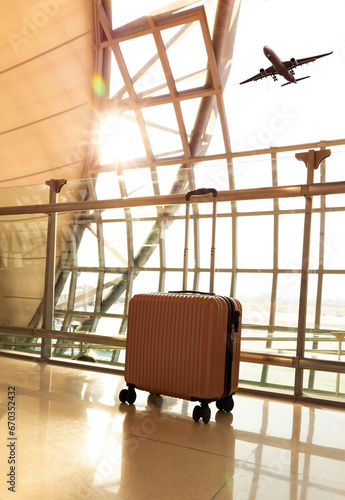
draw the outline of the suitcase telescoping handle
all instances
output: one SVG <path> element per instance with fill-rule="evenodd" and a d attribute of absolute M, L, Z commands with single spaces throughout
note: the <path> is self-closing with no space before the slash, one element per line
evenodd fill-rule
<path fill-rule="evenodd" d="M 192 197 L 203 197 L 207 196 L 212 195 L 213 199 L 212 227 L 211 248 L 210 275 L 210 293 L 214 292 L 215 261 L 215 247 L 216 225 L 217 201 L 218 193 L 216 189 L 212 188 L 203 188 L 188 192 L 186 195 L 186 213 L 185 236 L 184 261 L 183 270 L 183 290 L 187 290 L 188 264 L 188 253 L 189 231 L 190 209 L 190 202 Z"/>
<path fill-rule="evenodd" d="M 189 191 L 186 195 L 186 202 L 189 202 L 192 196 L 206 196 L 212 194 L 213 198 L 216 199 L 218 195 L 218 193 L 216 189 L 212 188 L 200 188 L 200 189 Z"/>

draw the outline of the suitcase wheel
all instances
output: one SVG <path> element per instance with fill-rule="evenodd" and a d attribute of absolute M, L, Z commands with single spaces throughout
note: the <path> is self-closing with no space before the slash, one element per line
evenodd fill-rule
<path fill-rule="evenodd" d="M 216 401 L 216 407 L 220 410 L 222 410 L 228 413 L 231 412 L 234 406 L 234 403 L 232 395 L 230 395 L 226 397 Z"/>
<path fill-rule="evenodd" d="M 193 419 L 196 423 L 197 422 L 202 418 L 202 419 L 205 424 L 209 422 L 211 415 L 211 411 L 208 405 L 202 405 L 200 406 L 196 406 L 193 411 Z"/>
<path fill-rule="evenodd" d="M 134 403 L 136 399 L 136 393 L 134 389 L 124 389 L 120 391 L 119 396 L 120 402 L 123 403 L 134 404 Z"/>

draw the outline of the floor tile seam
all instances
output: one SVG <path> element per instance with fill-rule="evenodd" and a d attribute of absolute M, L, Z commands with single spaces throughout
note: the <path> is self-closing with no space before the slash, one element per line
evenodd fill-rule
<path fill-rule="evenodd" d="M 245 467 L 247 464 L 261 468 L 277 470 L 292 473 L 291 469 L 287 467 L 288 466 L 282 468 L 282 467 L 278 468 L 271 465 L 262 464 L 255 459 L 255 454 L 260 446 L 263 446 L 263 444 L 266 438 L 264 438 L 252 451 L 246 460 L 242 462 L 241 468 Z M 277 459 L 271 461 L 271 464 L 273 463 L 277 463 Z"/>
<path fill-rule="evenodd" d="M 234 460 L 235 461 L 239 460 L 232 456 L 229 456 L 225 454 L 217 453 L 210 451 L 204 450 L 190 446 L 174 443 L 167 441 L 151 438 L 153 437 L 138 435 L 139 434 L 134 434 L 130 432 L 126 432 L 126 435 L 129 436 L 140 439 L 150 441 L 157 443 L 184 449 L 185 450 L 195 451 L 198 452 L 203 453 L 217 457 Z"/>
<path fill-rule="evenodd" d="M 272 436 L 273 430 L 272 428 L 272 430 L 268 432 L 263 436 L 262 435 L 262 439 L 257 443 L 256 444 L 255 448 L 251 454 L 251 455 L 261 446 L 265 446 L 265 442 L 270 438 L 275 436 Z M 279 437 L 276 438 L 279 439 Z"/>
<path fill-rule="evenodd" d="M 243 469 L 246 465 L 247 464 L 255 465 L 255 462 L 250 462 L 250 458 L 254 455 L 257 448 L 261 443 L 262 443 L 263 439 L 255 448 L 250 454 L 247 459 L 242 461 L 239 465 L 240 466 L 236 467 L 233 473 L 230 478 L 226 481 L 213 497 L 209 500 L 213 500 L 216 499 L 217 495 L 221 492 L 223 488 L 225 488 L 228 483 L 233 479 L 235 475 Z M 258 464 L 256 465 L 260 468 L 268 468 L 268 467 Z"/>
<path fill-rule="evenodd" d="M 230 481 L 234 478 L 235 474 L 241 470 L 243 466 L 246 461 L 242 461 L 242 462 L 238 467 L 234 467 L 234 471 L 231 475 L 218 490 L 215 494 L 215 495 L 210 498 L 210 500 L 212 500 L 216 499 L 217 495 L 223 490 Z"/>
<path fill-rule="evenodd" d="M 233 474 L 232 476 L 228 478 L 228 479 L 218 490 L 210 499 L 211 500 L 215 500 L 217 497 L 226 486 L 233 477 Z"/>
<path fill-rule="evenodd" d="M 239 467 L 237 467 L 230 479 L 238 472 L 246 466 L 246 464 L 250 464 L 255 465 L 255 462 L 251 462 L 250 460 L 253 456 L 255 453 L 257 449 L 260 444 L 254 448 L 246 459 L 240 461 L 240 463 Z M 261 467 L 265 467 L 266 466 L 261 466 L 261 464 L 257 464 Z M 229 480 L 223 485 L 225 486 Z"/>

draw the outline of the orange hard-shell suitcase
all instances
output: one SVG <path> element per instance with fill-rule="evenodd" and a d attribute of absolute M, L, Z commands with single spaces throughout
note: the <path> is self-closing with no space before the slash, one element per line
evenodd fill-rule
<path fill-rule="evenodd" d="M 125 371 L 125 380 L 128 387 L 120 392 L 120 401 L 134 404 L 136 397 L 136 388 L 155 394 L 164 395 L 200 402 L 193 410 L 193 418 L 196 422 L 201 418 L 206 424 L 210 418 L 209 402 L 215 401 L 218 409 L 230 412 L 234 406 L 233 396 L 238 386 L 241 332 L 241 321 L 242 309 L 239 300 L 213 294 L 215 258 L 215 230 L 217 191 L 213 189 L 203 189 L 189 192 L 186 196 L 186 225 L 183 288 L 183 292 L 153 293 L 138 294 L 133 296 L 129 303 Z M 213 225 L 212 236 L 210 293 L 186 291 L 188 263 L 188 244 L 189 206 L 191 197 L 213 194 Z"/>

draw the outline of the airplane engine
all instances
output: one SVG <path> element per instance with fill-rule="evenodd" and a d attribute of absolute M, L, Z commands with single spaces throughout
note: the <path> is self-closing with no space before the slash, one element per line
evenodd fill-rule
<path fill-rule="evenodd" d="M 297 62 L 295 58 L 291 58 L 290 61 L 294 66 L 296 66 L 298 62 Z"/>
<path fill-rule="evenodd" d="M 264 68 L 261 68 L 260 71 L 261 74 L 265 76 L 267 76 L 267 74 Z"/>

